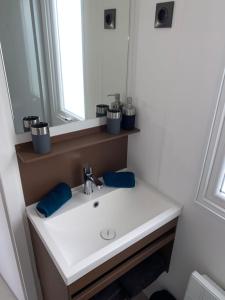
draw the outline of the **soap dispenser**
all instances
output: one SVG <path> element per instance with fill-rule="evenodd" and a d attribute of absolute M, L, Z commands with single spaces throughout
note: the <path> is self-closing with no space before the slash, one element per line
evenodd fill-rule
<path fill-rule="evenodd" d="M 132 103 L 132 98 L 128 96 L 126 105 L 123 106 L 122 124 L 122 128 L 126 130 L 130 130 L 134 129 L 135 125 L 135 122 L 136 110 Z"/>
<path fill-rule="evenodd" d="M 115 101 L 111 103 L 111 109 L 114 110 L 121 110 L 122 113 L 122 111 L 123 105 L 121 101 L 120 100 L 120 94 L 118 93 L 114 94 L 109 94 L 108 97 L 115 97 Z"/>
<path fill-rule="evenodd" d="M 121 129 L 121 125 L 122 115 L 121 110 L 111 109 L 110 108 L 107 112 L 107 132 L 110 134 L 119 134 Z"/>

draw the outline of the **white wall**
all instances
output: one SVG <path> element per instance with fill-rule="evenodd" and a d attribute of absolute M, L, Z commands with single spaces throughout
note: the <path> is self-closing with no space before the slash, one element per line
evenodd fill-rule
<path fill-rule="evenodd" d="M 137 136 L 130 138 L 129 147 L 129 165 L 136 170 L 137 174 L 180 203 L 184 205 L 183 215 L 180 219 L 170 272 L 159 280 L 160 285 L 167 287 L 181 300 L 189 275 L 195 269 L 208 274 L 225 288 L 225 267 L 224 263 L 225 243 L 224 235 L 225 229 L 225 222 L 219 219 L 194 203 L 213 114 L 219 87 L 225 62 L 225 20 L 224 16 L 225 4 L 224 0 L 213 1 L 209 0 L 177 0 L 175 4 L 173 29 L 154 29 L 155 1 L 139 0 L 134 2 L 133 13 L 136 22 L 133 28 L 133 41 L 135 48 L 131 54 L 130 83 L 129 93 L 134 96 L 138 110 L 137 126 L 141 128 L 141 133 Z"/>
<path fill-rule="evenodd" d="M 33 272 L 28 246 L 25 230 L 27 224 L 24 217 L 25 211 L 25 206 L 21 183 L 14 144 L 15 144 L 15 139 L 14 128 L 10 110 L 9 100 L 3 64 L 2 58 L 0 52 L 0 129 L 1 127 L 0 136 L 0 171 L 1 193 L 4 197 L 5 207 L 10 225 L 11 233 L 13 238 L 12 241 L 14 244 L 14 254 L 17 259 L 18 269 L 23 270 L 20 274 L 21 282 L 21 287 L 18 286 L 18 290 L 22 288 L 25 294 L 25 299 L 34 300 L 40 299 L 37 295 L 35 283 L 35 272 Z M 9 286 L 13 284 L 12 282 L 8 282 Z"/>
<path fill-rule="evenodd" d="M 9 228 L 6 214 L 1 193 L 0 194 L 0 247 L 1 251 L 0 258 L 0 274 L 4 279 L 14 294 L 18 296 L 16 297 L 21 300 L 25 299 L 24 297 L 24 293 L 22 287 L 20 275 L 20 271 L 19 271 L 15 255 L 12 241 Z"/>

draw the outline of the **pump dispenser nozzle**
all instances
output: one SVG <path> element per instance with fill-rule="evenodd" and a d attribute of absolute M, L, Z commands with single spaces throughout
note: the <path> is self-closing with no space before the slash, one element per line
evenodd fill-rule
<path fill-rule="evenodd" d="M 111 103 L 111 109 L 119 110 L 123 111 L 122 110 L 123 105 L 120 100 L 120 94 L 118 93 L 114 93 L 116 94 L 109 94 L 108 97 L 115 97 L 115 101 Z"/>

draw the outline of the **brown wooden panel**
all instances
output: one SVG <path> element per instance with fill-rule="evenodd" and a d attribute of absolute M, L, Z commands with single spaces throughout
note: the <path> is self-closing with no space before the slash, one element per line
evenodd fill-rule
<path fill-rule="evenodd" d="M 86 147 L 77 151 L 72 151 L 64 153 L 60 155 L 47 158 L 44 160 L 39 160 L 28 163 L 24 163 L 20 160 L 18 160 L 26 206 L 36 202 L 57 184 L 61 182 L 65 182 L 73 188 L 82 184 L 83 182 L 82 170 L 84 165 L 88 162 L 93 168 L 94 174 L 99 177 L 102 176 L 105 171 L 112 170 L 119 170 L 127 167 L 127 146 L 128 138 L 126 136 L 118 139 L 107 141 L 107 142 Z"/>
<path fill-rule="evenodd" d="M 175 233 L 170 233 L 172 234 L 167 234 L 164 236 L 156 240 L 156 241 L 152 243 L 148 246 L 141 250 L 136 254 L 116 267 L 111 271 L 89 286 L 77 295 L 71 296 L 72 299 L 77 300 L 87 300 L 89 299 L 101 291 L 113 282 L 118 279 L 129 271 L 136 266 L 149 257 L 158 250 L 160 249 L 175 239 Z"/>
<path fill-rule="evenodd" d="M 138 128 L 129 131 L 125 130 L 121 130 L 120 134 L 114 135 L 107 133 L 105 126 L 100 126 L 98 127 L 92 128 L 76 132 L 58 136 L 51 138 L 52 143 L 52 147 L 51 152 L 43 155 L 37 154 L 33 151 L 33 147 L 31 142 L 20 144 L 16 146 L 17 155 L 19 159 L 24 163 L 30 163 L 43 160 L 49 159 L 56 156 L 63 155 L 66 153 L 73 151 L 78 151 L 91 146 L 97 145 L 119 139 L 123 137 L 127 137 L 129 135 L 139 132 Z"/>
<path fill-rule="evenodd" d="M 55 266 L 52 260 L 46 250 L 42 242 L 33 227 L 29 221 L 29 226 L 31 233 L 32 242 L 33 246 L 37 269 L 39 276 L 42 292 L 43 300 L 67 300 L 71 298 L 68 294 L 68 290 L 63 280 Z"/>
<path fill-rule="evenodd" d="M 136 253 L 163 235 L 168 232 L 173 231 L 175 232 L 178 219 L 175 219 L 170 222 L 144 238 L 138 242 L 129 247 L 128 248 L 117 255 L 116 255 L 98 267 L 91 271 L 87 274 L 69 286 L 69 290 L 71 295 L 76 293 L 83 288 L 98 278 L 106 273 L 110 270 L 118 265 L 122 262 Z"/>

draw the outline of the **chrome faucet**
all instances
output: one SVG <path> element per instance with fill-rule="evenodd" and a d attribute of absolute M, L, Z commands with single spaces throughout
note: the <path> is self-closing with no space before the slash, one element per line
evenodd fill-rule
<path fill-rule="evenodd" d="M 86 166 L 83 168 L 84 184 L 84 194 L 91 195 L 89 194 L 93 193 L 93 185 L 94 185 L 99 189 L 101 189 L 103 187 L 103 183 L 93 174 L 92 169 L 90 166 Z"/>

